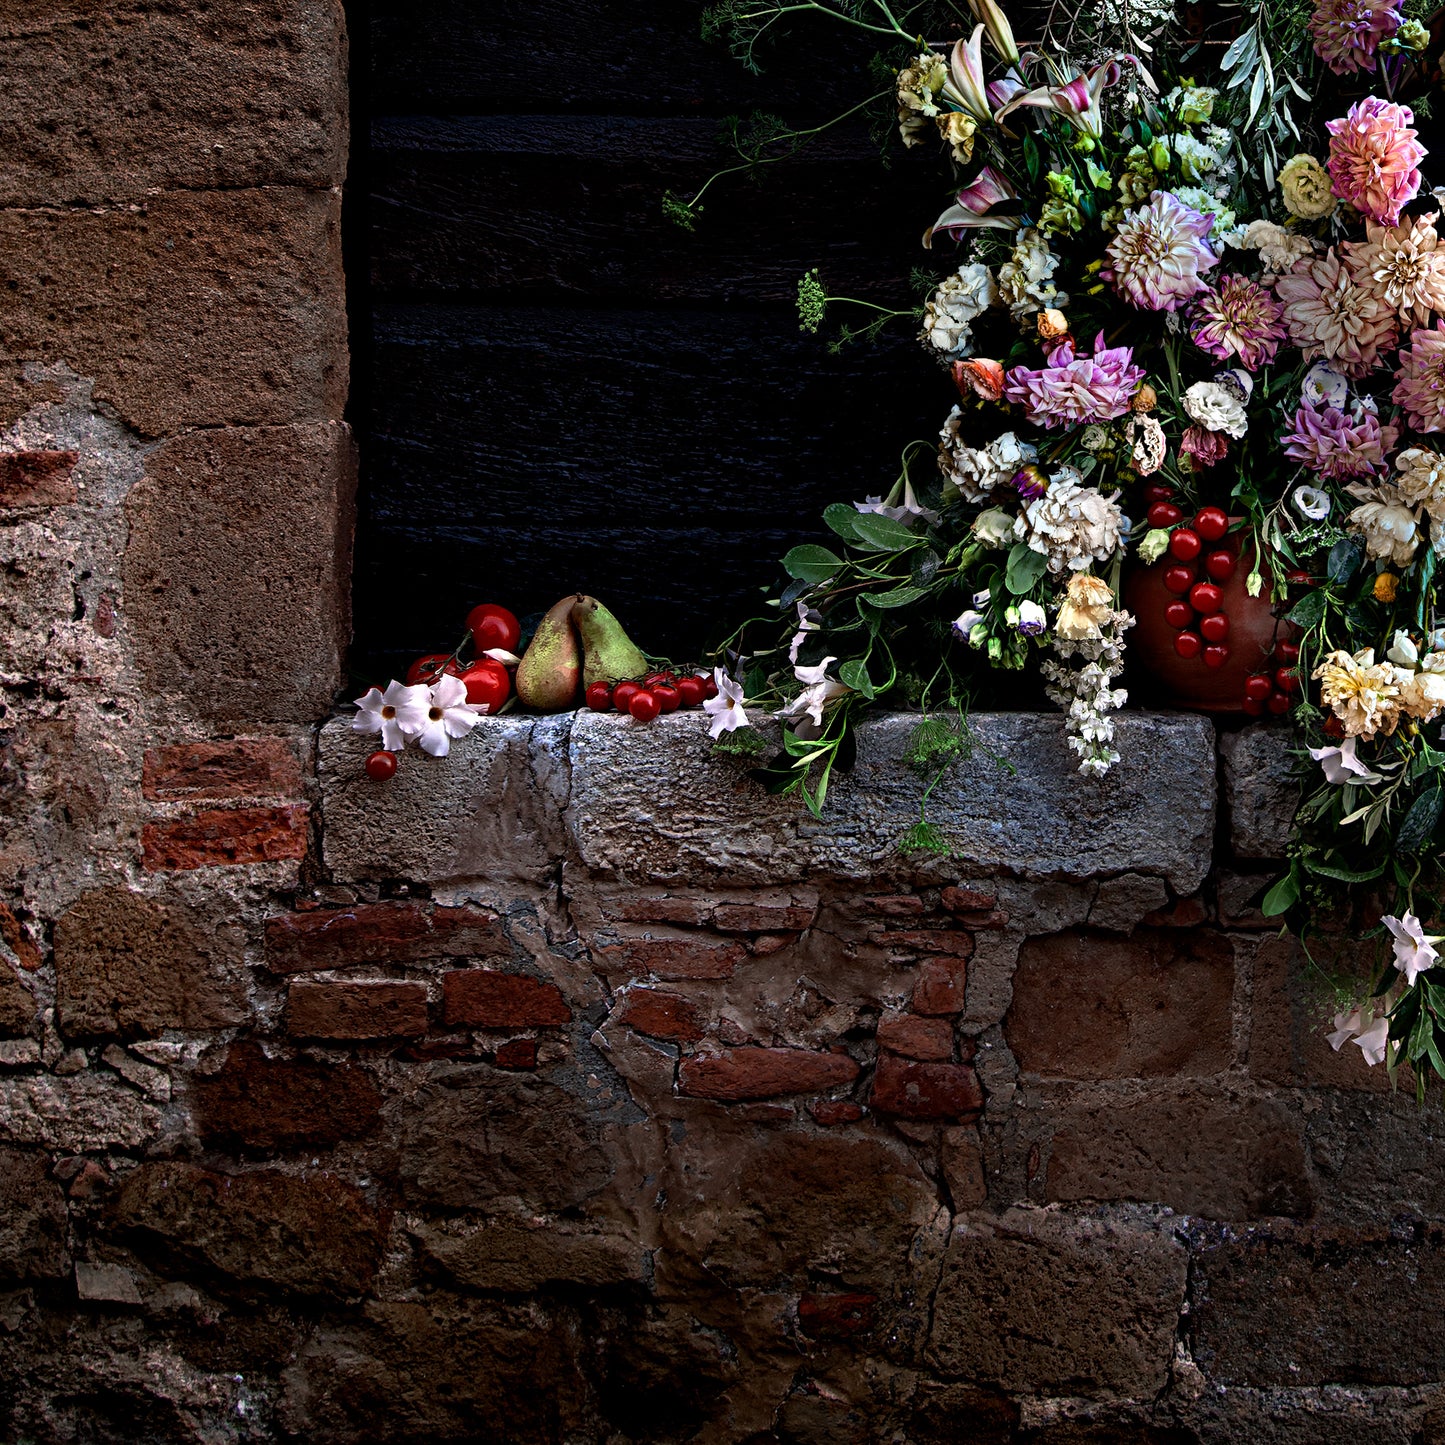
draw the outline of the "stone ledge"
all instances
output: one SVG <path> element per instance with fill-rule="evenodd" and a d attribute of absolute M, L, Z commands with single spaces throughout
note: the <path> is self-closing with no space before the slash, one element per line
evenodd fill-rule
<path fill-rule="evenodd" d="M 582 712 L 542 718 L 488 718 L 442 762 L 409 752 L 395 779 L 379 786 L 365 778 L 361 763 L 375 740 L 352 732 L 345 716 L 327 723 L 319 740 L 325 862 L 338 882 L 403 877 L 432 884 L 471 878 L 542 878 L 560 861 L 575 861 L 595 875 L 702 886 L 794 883 L 816 875 L 873 880 L 937 867 L 899 854 L 897 842 L 916 821 L 923 784 L 902 761 L 916 716 L 890 713 L 861 725 L 856 767 L 836 781 L 822 820 L 812 819 L 795 799 L 766 795 L 733 759 L 715 756 L 699 714 L 676 714 L 643 727 L 620 717 Z M 1209 720 L 1189 714 L 1137 713 L 1119 719 L 1119 747 L 1126 760 L 1102 781 L 1079 778 L 1057 714 L 999 713 L 973 716 L 976 754 L 934 790 L 929 814 L 957 854 L 948 867 L 1032 877 L 1103 877 L 1129 872 L 1162 877 L 1179 895 L 1196 891 L 1210 868 L 1216 805 L 1215 733 Z"/>

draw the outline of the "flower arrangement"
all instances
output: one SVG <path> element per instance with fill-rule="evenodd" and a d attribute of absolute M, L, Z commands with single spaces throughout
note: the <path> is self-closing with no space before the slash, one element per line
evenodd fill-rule
<path fill-rule="evenodd" d="M 1367 1060 L 1445 1076 L 1445 976 L 1424 923 L 1445 909 L 1439 854 L 1445 805 L 1445 627 L 1435 580 L 1445 533 L 1445 256 L 1438 227 L 1445 190 L 1431 192 L 1419 123 L 1429 33 L 1404 0 L 1245 0 L 1218 46 L 1177 29 L 1170 4 L 1107 1 L 1025 45 L 995 0 L 968 0 L 973 17 L 955 42 L 920 43 L 882 0 L 818 0 L 802 7 L 729 0 L 710 19 L 751 61 L 760 35 L 789 8 L 819 11 L 898 46 L 891 94 L 904 147 L 935 145 L 953 172 L 952 200 L 923 232 L 935 268 L 915 317 L 920 341 L 958 392 L 936 440 L 911 443 L 888 493 L 826 508 L 832 543 L 798 545 L 782 560 L 791 584 L 727 643 L 712 731 L 724 748 L 764 751 L 749 718 L 780 718 L 784 748 L 758 775 L 820 809 L 859 712 L 880 698 L 925 712 L 914 761 L 937 770 L 968 744 L 962 716 L 985 668 L 1036 675 L 1061 709 L 1080 773 L 1098 776 L 1121 763 L 1113 728 L 1136 619 L 1124 602 L 1125 569 L 1162 568 L 1178 657 L 1224 667 L 1232 645 L 1219 587 L 1239 570 L 1246 595 L 1274 613 L 1277 649 L 1244 684 L 1243 712 L 1289 717 L 1309 781 L 1284 873 L 1262 904 L 1308 941 L 1353 897 L 1356 923 L 1392 950 L 1379 969 L 1348 968 L 1332 1043 L 1356 1042 Z M 836 301 L 811 271 L 798 287 L 803 327 L 817 331 Z M 904 846 L 942 846 L 923 818 Z"/>

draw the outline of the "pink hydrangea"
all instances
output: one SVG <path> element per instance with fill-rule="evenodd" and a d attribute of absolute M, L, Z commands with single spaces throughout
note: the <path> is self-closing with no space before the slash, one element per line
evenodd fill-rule
<path fill-rule="evenodd" d="M 1248 371 L 1255 371 L 1274 360 L 1280 343 L 1287 335 L 1281 307 L 1268 290 L 1249 278 L 1229 275 L 1222 279 L 1217 288 L 1198 299 L 1191 312 L 1191 336 L 1199 347 L 1214 358 L 1225 361 L 1238 359 Z"/>
<path fill-rule="evenodd" d="M 1183 433 L 1179 448 L 1181 455 L 1191 457 L 1197 467 L 1207 468 L 1226 458 L 1229 448 L 1228 439 L 1223 433 L 1212 431 L 1196 424 L 1188 427 Z"/>
<path fill-rule="evenodd" d="M 1134 306 L 1151 311 L 1175 311 L 1207 287 L 1200 274 L 1217 265 L 1217 258 L 1206 241 L 1215 219 L 1194 211 L 1169 192 L 1154 191 L 1148 204 L 1127 213 L 1107 251 L 1107 265 L 1099 272 L 1102 279 L 1113 284 L 1116 291 Z"/>
<path fill-rule="evenodd" d="M 1395 310 L 1374 293 L 1356 285 L 1352 271 L 1333 250 L 1324 255 L 1299 262 L 1291 274 L 1277 278 L 1275 286 L 1291 341 L 1302 350 L 1306 359 L 1327 358 L 1335 369 L 1353 378 L 1364 376 L 1377 364 L 1380 351 L 1394 344 L 1398 330 Z"/>
<path fill-rule="evenodd" d="M 1401 350 L 1401 364 L 1391 398 L 1403 407 L 1410 425 L 1417 430 L 1428 433 L 1445 431 L 1445 322 L 1439 322 L 1434 329 L 1417 329 L 1411 333 L 1409 351 Z"/>
<path fill-rule="evenodd" d="M 1294 431 L 1282 437 L 1286 455 L 1330 480 L 1350 480 L 1385 471 L 1386 453 L 1394 448 L 1398 434 L 1394 426 L 1382 426 L 1376 413 L 1362 408 L 1355 416 L 1333 407 L 1318 409 L 1305 404 L 1296 411 Z"/>
<path fill-rule="evenodd" d="M 1131 347 L 1105 348 L 1102 331 L 1096 339 L 1094 357 L 1075 357 L 1073 345 L 1066 341 L 1057 346 L 1042 369 L 1014 368 L 1007 373 L 1006 398 L 1013 404 L 1022 405 L 1030 422 L 1050 428 L 1106 421 L 1125 415 L 1145 373 L 1143 368 L 1133 365 Z"/>
<path fill-rule="evenodd" d="M 1373 70 L 1380 42 L 1394 36 L 1401 24 L 1401 16 L 1395 0 L 1318 0 L 1309 28 L 1313 36 L 1316 54 L 1337 74 Z"/>
<path fill-rule="evenodd" d="M 1353 106 L 1344 118 L 1327 123 L 1330 135 L 1328 168 L 1334 196 L 1351 204 L 1376 223 L 1393 227 L 1398 223 L 1401 209 L 1417 196 L 1422 180 L 1418 166 L 1428 153 L 1417 141 L 1410 108 L 1370 96 Z"/>

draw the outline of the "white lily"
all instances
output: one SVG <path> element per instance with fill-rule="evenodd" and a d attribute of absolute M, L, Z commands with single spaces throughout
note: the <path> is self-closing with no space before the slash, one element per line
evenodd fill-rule
<path fill-rule="evenodd" d="M 422 750 L 436 757 L 446 757 L 449 752 L 451 740 L 468 734 L 487 710 L 486 705 L 468 704 L 466 685 L 457 677 L 445 673 L 429 690 L 429 699 L 418 741 Z"/>
<path fill-rule="evenodd" d="M 384 750 L 401 752 L 408 738 L 417 736 L 425 725 L 430 690 L 424 685 L 407 686 L 393 679 L 384 693 L 375 686 L 353 704 L 360 710 L 352 723 L 353 730 L 364 733 L 380 733 Z"/>
<path fill-rule="evenodd" d="M 1370 783 L 1377 783 L 1384 780 L 1356 756 L 1358 737 L 1350 736 L 1345 739 L 1340 747 L 1310 748 L 1308 753 L 1316 761 L 1320 762 L 1328 782 L 1334 785 L 1343 785 L 1358 778 Z"/>
<path fill-rule="evenodd" d="M 1020 224 L 1017 215 L 989 215 L 1000 204 L 1017 199 L 1017 193 L 1005 176 L 986 165 L 972 183 L 957 193 L 956 203 L 943 213 L 924 235 L 924 246 L 930 248 L 934 233 L 952 234 L 970 229 L 993 228 L 1016 230 Z"/>
<path fill-rule="evenodd" d="M 714 668 L 714 678 L 718 691 L 716 696 L 705 700 L 701 706 L 713 719 L 708 734 L 715 739 L 724 733 L 749 725 L 749 720 L 744 708 L 744 691 L 742 685 L 734 681 L 722 668 Z"/>
<path fill-rule="evenodd" d="M 977 19 L 983 22 L 996 52 L 1005 63 L 1011 66 L 1019 65 L 1020 53 L 1009 22 L 1005 14 L 993 0 L 969 0 L 970 7 Z"/>
<path fill-rule="evenodd" d="M 996 119 L 1000 122 L 1015 110 L 1024 107 L 1046 108 L 1061 116 L 1083 133 L 1097 140 L 1102 136 L 1102 112 L 1099 99 L 1105 89 L 1119 80 L 1123 73 L 1122 60 L 1134 64 L 1141 77 L 1151 90 L 1158 91 L 1150 74 L 1133 55 L 1119 55 L 1090 68 L 1061 85 L 1037 87 L 1016 96 L 998 111 Z"/>
<path fill-rule="evenodd" d="M 1433 967 L 1439 956 L 1433 945 L 1442 941 L 1442 936 L 1425 935 L 1420 920 L 1408 909 L 1403 918 L 1387 915 L 1382 920 L 1394 939 L 1393 949 L 1395 967 L 1405 975 L 1407 986 L 1413 986 L 1418 976 Z"/>
<path fill-rule="evenodd" d="M 948 81 L 944 85 L 944 94 L 979 121 L 991 121 L 992 111 L 989 101 L 982 58 L 982 39 L 986 26 L 980 22 L 967 40 L 960 38 L 956 43 L 950 57 Z"/>

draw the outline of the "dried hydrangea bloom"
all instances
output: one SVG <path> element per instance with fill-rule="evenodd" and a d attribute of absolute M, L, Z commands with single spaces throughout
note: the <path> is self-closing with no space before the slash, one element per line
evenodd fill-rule
<path fill-rule="evenodd" d="M 1006 398 L 1013 404 L 1024 406 L 1029 422 L 1052 429 L 1115 419 L 1125 415 L 1144 375 L 1144 369 L 1134 365 L 1131 347 L 1105 348 L 1102 331 L 1096 340 L 1093 357 L 1076 357 L 1071 342 L 1061 340 L 1042 369 L 1016 367 L 1007 372 Z"/>
<path fill-rule="evenodd" d="M 1354 484 L 1350 489 L 1355 496 L 1365 499 L 1347 518 L 1349 526 L 1364 538 L 1367 556 L 1401 567 L 1409 566 L 1422 539 L 1418 517 L 1396 487 L 1387 484 L 1372 489 Z"/>
<path fill-rule="evenodd" d="M 1374 70 L 1380 41 L 1391 39 L 1398 31 L 1402 19 L 1396 0 L 1318 0 L 1309 28 L 1314 38 L 1315 53 L 1337 74 Z"/>
<path fill-rule="evenodd" d="M 1431 449 L 1412 447 L 1399 453 L 1395 459 L 1396 483 L 1402 496 L 1411 506 L 1423 509 L 1435 521 L 1445 521 L 1445 455 Z"/>
<path fill-rule="evenodd" d="M 1394 344 L 1397 334 L 1395 310 L 1376 294 L 1356 284 L 1350 269 L 1332 249 L 1320 257 L 1299 263 L 1290 275 L 1277 278 L 1274 290 L 1282 306 L 1291 341 L 1301 349 L 1307 359 L 1324 357 L 1347 376 L 1362 377 L 1377 364 L 1380 351 Z"/>
<path fill-rule="evenodd" d="M 1099 275 L 1136 308 L 1158 311 L 1175 311 L 1205 288 L 1201 273 L 1217 265 L 1217 258 L 1207 242 L 1214 220 L 1190 209 L 1169 192 L 1155 191 L 1147 205 L 1126 214 L 1107 250 L 1108 263 Z"/>
<path fill-rule="evenodd" d="M 962 433 L 965 417 L 963 409 L 954 407 L 940 432 L 939 467 L 944 479 L 944 498 L 951 501 L 950 489 L 973 503 L 983 502 L 996 488 L 1008 484 L 1020 470 L 1037 459 L 1037 449 L 1030 443 L 1021 441 L 1014 432 L 1006 432 L 982 448 L 975 448 L 964 441 Z"/>
<path fill-rule="evenodd" d="M 1288 273 L 1300 261 L 1315 254 L 1319 245 L 1309 237 L 1287 229 L 1269 220 L 1255 220 L 1247 226 L 1241 238 L 1241 249 L 1258 250 L 1265 270 L 1272 273 Z"/>
<path fill-rule="evenodd" d="M 920 340 L 951 358 L 967 357 L 971 348 L 971 322 L 997 301 L 998 291 L 989 267 L 980 263 L 972 263 L 962 267 L 940 284 L 925 308 Z"/>
<path fill-rule="evenodd" d="M 1229 276 L 1222 279 L 1216 289 L 1199 298 L 1192 309 L 1190 333 L 1197 346 L 1218 360 L 1238 360 L 1251 372 L 1274 361 L 1280 342 L 1287 336 L 1282 309 L 1269 291 L 1253 280 L 1240 276 Z"/>
<path fill-rule="evenodd" d="M 1422 181 L 1418 165 L 1427 153 L 1416 137 L 1410 108 L 1369 96 L 1353 106 L 1344 118 L 1326 124 L 1330 135 L 1328 168 L 1335 194 L 1378 223 L 1391 226 L 1397 225 L 1402 208 L 1417 196 Z"/>
<path fill-rule="evenodd" d="M 1418 329 L 1411 333 L 1409 349 L 1401 351 L 1397 382 L 1392 392 L 1392 399 L 1404 408 L 1409 424 L 1418 431 L 1429 433 L 1445 430 L 1445 322 L 1440 322 L 1432 329 Z"/>
<path fill-rule="evenodd" d="M 1427 215 L 1405 218 L 1399 226 L 1385 227 L 1367 220 L 1367 240 L 1344 245 L 1356 283 L 1374 294 L 1398 313 L 1402 325 L 1428 326 L 1433 313 L 1445 314 L 1445 253 L 1435 226 L 1439 213 L 1432 212 Z"/>
<path fill-rule="evenodd" d="M 1396 427 L 1381 425 L 1378 416 L 1372 410 L 1360 409 L 1356 416 L 1335 408 L 1318 409 L 1305 405 L 1297 409 L 1293 431 L 1283 435 L 1285 455 L 1300 462 L 1327 479 L 1347 481 L 1383 472 L 1386 466 L 1386 452 L 1393 448 L 1398 435 Z"/>
<path fill-rule="evenodd" d="M 1342 650 L 1329 654 L 1312 676 L 1321 683 L 1321 698 L 1340 721 L 1347 736 L 1369 738 L 1379 732 L 1394 733 L 1400 714 L 1399 691 L 1393 680 L 1393 669 L 1387 664 L 1375 664 L 1373 650 L 1366 650 L 1354 655 Z"/>
<path fill-rule="evenodd" d="M 1118 547 L 1124 519 L 1117 503 L 1094 488 L 1083 487 L 1076 469 L 1065 467 L 1059 470 L 1043 495 L 1029 502 L 1015 524 L 1015 537 L 1047 558 L 1049 570 L 1056 574 L 1086 570 L 1092 563 L 1109 561 Z"/>

